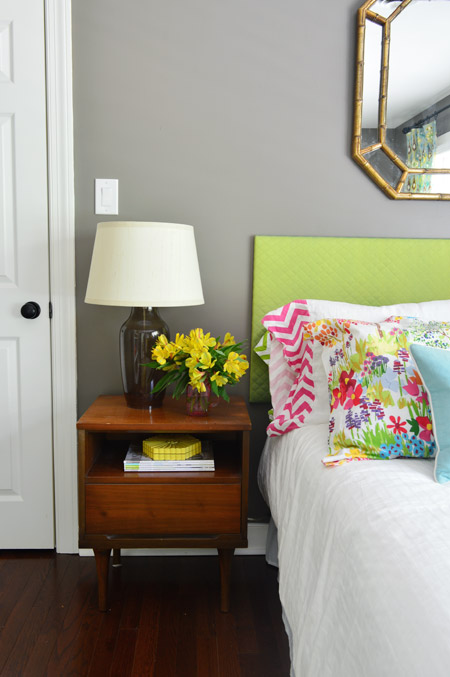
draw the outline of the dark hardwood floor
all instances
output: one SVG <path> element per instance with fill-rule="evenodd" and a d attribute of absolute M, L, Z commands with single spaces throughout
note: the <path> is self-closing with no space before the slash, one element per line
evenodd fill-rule
<path fill-rule="evenodd" d="M 225 615 L 219 611 L 219 570 L 217 558 L 210 556 L 130 557 L 122 558 L 122 566 L 110 570 L 110 610 L 105 613 L 97 611 L 95 558 L 72 555 L 58 555 L 48 551 L 0 551 L 0 675 L 7 677 L 71 676 L 166 677 L 289 677 L 289 652 L 278 595 L 277 570 L 267 565 L 262 556 L 234 556 L 232 568 L 231 611 Z"/>

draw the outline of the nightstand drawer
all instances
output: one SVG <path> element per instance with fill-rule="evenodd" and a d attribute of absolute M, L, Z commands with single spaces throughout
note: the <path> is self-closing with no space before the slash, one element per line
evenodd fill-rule
<path fill-rule="evenodd" d="M 166 484 L 162 485 L 111 485 L 86 485 L 86 534 L 190 534 L 239 533 L 241 529 L 241 488 L 239 484 L 189 485 Z"/>

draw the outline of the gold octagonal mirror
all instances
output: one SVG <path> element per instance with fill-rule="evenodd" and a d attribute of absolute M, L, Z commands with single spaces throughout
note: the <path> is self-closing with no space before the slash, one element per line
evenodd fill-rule
<path fill-rule="evenodd" d="M 389 197 L 397 199 L 450 199 L 450 0 L 367 0 L 358 11 L 357 36 L 357 53 L 352 154 L 354 159 Z"/>

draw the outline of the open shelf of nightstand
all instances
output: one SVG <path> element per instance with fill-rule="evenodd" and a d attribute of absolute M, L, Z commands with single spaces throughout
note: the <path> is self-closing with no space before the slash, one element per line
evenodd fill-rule
<path fill-rule="evenodd" d="M 123 460 L 128 448 L 129 442 L 125 440 L 114 441 L 108 438 L 97 443 L 98 451 L 92 465 L 87 472 L 85 478 L 86 484 L 111 483 L 138 484 L 142 482 L 159 484 L 160 483 L 241 483 L 242 471 L 240 463 L 240 457 L 235 448 L 230 451 L 230 443 L 222 440 L 215 440 L 212 445 L 215 462 L 215 471 L 162 472 L 124 471 L 123 466 Z"/>

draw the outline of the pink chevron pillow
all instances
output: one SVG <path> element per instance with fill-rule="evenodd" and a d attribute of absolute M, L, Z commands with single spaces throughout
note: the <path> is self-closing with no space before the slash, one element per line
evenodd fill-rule
<path fill-rule="evenodd" d="M 327 382 L 319 351 L 312 341 L 304 339 L 303 328 L 309 322 L 327 318 L 331 319 L 336 318 L 380 322 L 392 315 L 414 316 L 426 320 L 450 320 L 450 301 L 446 300 L 384 306 L 369 306 L 324 300 L 309 299 L 294 301 L 268 313 L 262 320 L 262 324 L 271 334 L 273 339 L 269 364 L 269 375 L 271 395 L 274 408 L 274 418 L 267 428 L 268 435 L 273 436 L 282 435 L 307 423 L 327 423 L 329 415 Z"/>
<path fill-rule="evenodd" d="M 268 435 L 281 435 L 301 426 L 305 421 L 305 416 L 311 413 L 315 399 L 314 386 L 314 381 L 312 377 L 313 355 L 313 341 L 303 341 L 303 326 L 311 321 L 307 300 L 296 300 L 266 315 L 262 321 L 263 325 L 271 334 L 273 338 L 269 367 L 269 378 L 272 401 L 274 409 L 274 418 L 267 428 Z M 328 409 L 325 414 L 328 420 Z"/>
<path fill-rule="evenodd" d="M 282 344 L 276 340 L 271 340 L 270 355 L 268 363 L 269 371 L 269 383 L 273 413 L 273 418 L 276 419 L 282 412 L 290 392 L 298 376 L 296 372 L 288 363 L 285 358 Z"/>

